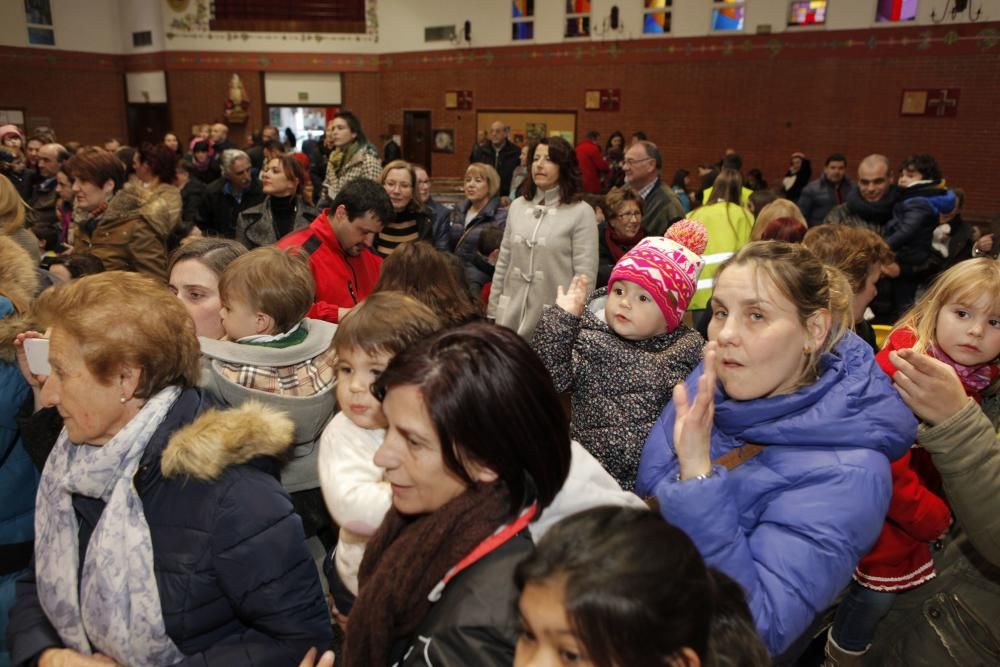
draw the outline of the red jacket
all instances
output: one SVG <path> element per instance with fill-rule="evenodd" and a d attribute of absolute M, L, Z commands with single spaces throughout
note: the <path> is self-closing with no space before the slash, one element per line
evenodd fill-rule
<path fill-rule="evenodd" d="M 949 506 L 943 498 L 941 480 L 927 452 L 916 444 L 906 455 L 892 463 L 893 491 L 884 527 L 874 547 L 859 563 L 854 574 L 854 579 L 863 586 L 878 591 L 900 591 L 916 588 L 936 575 L 929 545 L 946 531 L 952 518 Z M 889 360 L 889 353 L 894 350 L 911 348 L 918 342 L 913 330 L 901 329 L 893 332 L 885 346 L 875 358 L 881 367 L 891 378 L 897 370 Z"/>
<path fill-rule="evenodd" d="M 347 255 L 343 251 L 334 233 L 327 216 L 329 210 L 324 210 L 307 228 L 288 234 L 277 242 L 278 248 L 301 247 L 309 254 L 310 265 L 316 284 L 315 302 L 306 317 L 325 320 L 336 324 L 339 320 L 339 308 L 352 308 L 371 293 L 379 277 L 382 259 L 369 250 L 355 256 Z"/>
<path fill-rule="evenodd" d="M 601 193 L 601 172 L 609 172 L 609 167 L 603 157 L 600 147 L 588 138 L 578 145 L 575 150 L 581 173 L 584 191 L 591 193 Z"/>

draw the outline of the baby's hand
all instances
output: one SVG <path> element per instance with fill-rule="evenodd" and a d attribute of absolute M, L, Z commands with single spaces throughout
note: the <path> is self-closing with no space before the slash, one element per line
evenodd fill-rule
<path fill-rule="evenodd" d="M 576 275 L 572 280 L 568 289 L 564 290 L 563 286 L 558 286 L 557 291 L 556 305 L 572 315 L 579 317 L 582 313 L 585 306 L 587 296 L 588 280 L 586 276 L 582 275 Z"/>

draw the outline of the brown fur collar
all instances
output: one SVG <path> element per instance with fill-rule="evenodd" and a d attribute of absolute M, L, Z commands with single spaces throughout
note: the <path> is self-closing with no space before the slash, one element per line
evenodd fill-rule
<path fill-rule="evenodd" d="M 38 278 L 33 261 L 26 251 L 9 237 L 0 236 L 0 293 L 6 296 L 13 302 L 26 307 L 30 305 L 37 288 Z M 13 344 L 16 335 L 32 328 L 28 313 L 13 313 L 0 320 L 0 361 L 13 361 L 15 352 Z"/>
<path fill-rule="evenodd" d="M 267 407 L 255 401 L 249 401 L 238 407 L 225 410 L 209 410 L 200 415 L 194 422 L 176 432 L 171 438 L 161 457 L 161 468 L 165 477 L 189 476 L 204 481 L 216 480 L 227 467 L 247 462 L 259 456 L 281 457 L 287 453 L 293 442 L 294 423 L 284 412 Z"/>

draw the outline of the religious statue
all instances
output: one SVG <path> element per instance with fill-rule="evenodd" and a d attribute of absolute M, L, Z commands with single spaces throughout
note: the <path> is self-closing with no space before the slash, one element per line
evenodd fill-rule
<path fill-rule="evenodd" d="M 238 74 L 234 73 L 230 79 L 228 89 L 228 99 L 226 100 L 224 114 L 228 123 L 233 124 L 244 124 L 249 116 L 248 111 L 250 102 L 244 85 Z"/>

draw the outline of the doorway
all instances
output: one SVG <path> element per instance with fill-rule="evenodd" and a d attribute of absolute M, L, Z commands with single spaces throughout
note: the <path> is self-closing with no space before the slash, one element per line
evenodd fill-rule
<path fill-rule="evenodd" d="M 269 124 L 278 128 L 281 140 L 287 143 L 288 129 L 295 138 L 295 145 L 288 147 L 293 150 L 301 150 L 302 143 L 306 140 L 322 141 L 325 131 L 327 120 L 338 108 L 313 107 L 268 106 L 268 116 Z"/>
<path fill-rule="evenodd" d="M 402 139 L 403 143 L 402 147 L 404 159 L 409 162 L 423 165 L 431 176 L 431 111 L 404 111 L 403 135 Z"/>
<path fill-rule="evenodd" d="M 127 108 L 127 121 L 129 137 L 129 145 L 139 147 L 144 141 L 155 144 L 162 142 L 165 134 L 171 130 L 168 104 L 128 103 Z"/>

